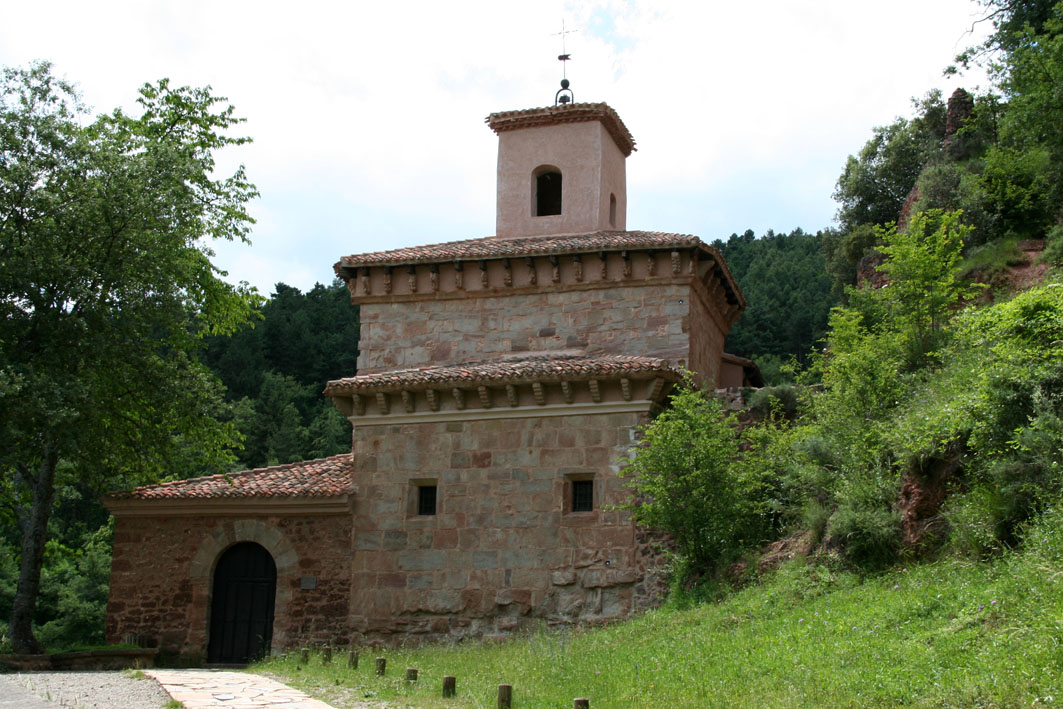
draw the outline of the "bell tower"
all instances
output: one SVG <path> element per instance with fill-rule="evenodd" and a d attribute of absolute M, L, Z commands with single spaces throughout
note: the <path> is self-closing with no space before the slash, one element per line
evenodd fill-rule
<path fill-rule="evenodd" d="M 485 121 L 499 137 L 497 172 L 496 237 L 507 238 L 626 230 L 626 159 L 635 149 L 634 139 L 615 111 L 605 103 L 574 103 L 561 100 L 557 105 L 541 108 L 493 113 Z M 559 94 L 569 91 L 565 80 Z"/>

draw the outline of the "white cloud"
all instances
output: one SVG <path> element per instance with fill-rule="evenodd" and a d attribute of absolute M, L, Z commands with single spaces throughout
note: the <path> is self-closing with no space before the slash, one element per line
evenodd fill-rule
<path fill-rule="evenodd" d="M 178 84 L 211 85 L 235 105 L 255 143 L 224 155 L 223 166 L 244 162 L 263 196 L 251 209 L 258 219 L 251 247 L 220 245 L 217 263 L 267 293 L 278 279 L 302 288 L 331 279 L 331 267 L 341 254 L 488 235 L 494 227 L 495 138 L 482 122 L 489 112 L 550 104 L 560 76 L 560 22 L 565 17 L 572 84 L 579 101 L 606 101 L 618 109 L 640 147 L 628 162 L 630 227 L 693 232 L 709 240 L 747 229 L 814 230 L 829 225 L 836 207 L 829 197 L 847 154 L 857 152 L 873 128 L 909 111 L 908 98 L 939 86 L 948 93 L 961 82 L 941 79 L 941 69 L 973 39 L 962 36 L 979 8 L 972 0 L 900 0 L 878 4 L 849 0 L 774 0 L 759 3 L 653 2 L 649 0 L 521 3 L 229 2 L 202 0 L 162 3 L 103 0 L 24 3 L 7 6 L 0 32 L 0 65 L 24 64 L 39 58 L 54 61 L 57 72 L 80 83 L 87 102 L 100 110 L 134 105 L 136 86 L 166 75 Z"/>

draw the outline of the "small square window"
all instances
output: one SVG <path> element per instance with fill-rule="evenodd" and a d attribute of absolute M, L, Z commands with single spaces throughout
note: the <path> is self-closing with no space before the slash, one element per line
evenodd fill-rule
<path fill-rule="evenodd" d="M 433 485 L 422 485 L 418 486 L 418 492 L 417 515 L 436 515 L 437 491 L 437 486 Z"/>
<path fill-rule="evenodd" d="M 593 510 L 593 480 L 572 480 L 572 512 L 587 512 Z"/>

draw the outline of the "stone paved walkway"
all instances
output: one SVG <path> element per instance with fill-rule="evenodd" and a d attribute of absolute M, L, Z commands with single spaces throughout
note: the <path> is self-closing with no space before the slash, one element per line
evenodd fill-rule
<path fill-rule="evenodd" d="M 286 709 L 332 709 L 329 704 L 310 698 L 302 692 L 268 678 L 257 675 L 238 672 L 209 670 L 144 670 L 146 674 L 156 679 L 174 700 L 181 701 L 187 709 L 195 709 L 224 707 L 232 709 L 258 709 L 262 707 L 282 707 Z"/>

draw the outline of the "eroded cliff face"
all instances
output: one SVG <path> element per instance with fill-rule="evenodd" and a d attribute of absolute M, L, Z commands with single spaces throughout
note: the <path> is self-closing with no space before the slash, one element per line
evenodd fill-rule
<path fill-rule="evenodd" d="M 943 147 L 946 154 L 953 160 L 961 159 L 966 156 L 969 141 L 958 133 L 966 124 L 973 114 L 974 110 L 974 99 L 971 94 L 962 88 L 957 88 L 950 97 L 947 104 L 945 134 L 943 140 Z M 917 185 L 913 185 L 898 215 L 897 222 L 898 229 L 905 229 L 909 222 L 913 206 L 921 196 Z"/>
<path fill-rule="evenodd" d="M 885 274 L 878 270 L 878 266 L 884 263 L 884 258 L 881 253 L 874 251 L 862 257 L 857 266 L 857 287 L 862 288 L 880 288 L 887 284 L 888 280 Z"/>
<path fill-rule="evenodd" d="M 956 442 L 939 455 L 926 460 L 912 463 L 902 477 L 900 495 L 897 506 L 901 516 L 902 546 L 916 553 L 931 549 L 946 530 L 946 522 L 941 513 L 942 506 L 949 494 L 956 485 L 962 484 L 964 443 Z"/>

